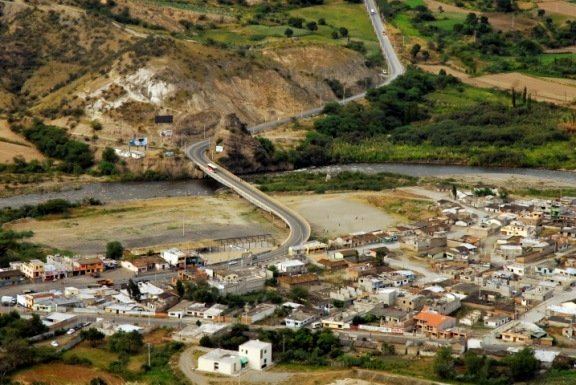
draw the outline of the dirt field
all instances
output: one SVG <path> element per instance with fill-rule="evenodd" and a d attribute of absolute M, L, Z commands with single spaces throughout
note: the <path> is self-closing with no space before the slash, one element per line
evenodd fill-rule
<path fill-rule="evenodd" d="M 559 14 L 571 17 L 576 17 L 576 4 L 565 1 L 559 0 L 561 1 L 546 1 L 537 3 L 538 8 L 543 9 L 548 13 L 552 13 Z"/>
<path fill-rule="evenodd" d="M 310 194 L 304 195 L 282 195 L 277 198 L 300 213 L 310 222 L 313 231 L 320 236 L 337 236 L 356 232 L 376 230 L 392 226 L 408 219 L 397 206 L 392 206 L 398 201 L 381 200 L 385 197 L 396 197 L 400 193 L 384 192 L 341 193 L 314 195 Z"/>
<path fill-rule="evenodd" d="M 18 382 L 27 385 L 35 383 L 42 383 L 50 385 L 81 385 L 88 384 L 90 380 L 96 377 L 100 377 L 105 380 L 108 385 L 121 385 L 124 381 L 120 378 L 112 375 L 102 370 L 87 367 L 68 365 L 60 363 L 51 363 L 33 367 L 31 369 L 22 371 L 15 375 L 13 379 Z"/>
<path fill-rule="evenodd" d="M 31 230 L 35 233 L 32 241 L 75 252 L 86 255 L 103 252 L 107 242 L 111 240 L 119 240 L 128 248 L 145 248 L 163 245 L 180 245 L 188 247 L 196 247 L 208 244 L 209 240 L 270 233 L 278 240 L 284 239 L 285 231 L 274 227 L 268 219 L 247 202 L 232 195 L 224 195 L 215 197 L 184 197 L 149 199 L 135 202 L 111 203 L 103 206 L 76 210 L 67 218 L 36 220 L 30 219 L 19 221 L 8 227 L 20 230 Z M 184 223 L 184 236 L 181 234 Z"/>
<path fill-rule="evenodd" d="M 467 74 L 449 67 L 440 65 L 420 65 L 419 67 L 428 72 L 437 73 L 442 69 L 466 83 L 476 87 L 485 88 L 495 88 L 505 90 L 510 90 L 514 88 L 521 91 L 525 86 L 535 100 L 543 101 L 561 105 L 572 105 L 576 100 L 576 81 L 567 79 L 553 78 L 535 77 L 515 72 L 511 73 L 493 74 L 476 77 L 471 77 Z"/>
<path fill-rule="evenodd" d="M 44 157 L 32 144 L 28 142 L 22 137 L 16 134 L 10 130 L 7 122 L 3 120 L 0 120 L 0 163 L 10 163 L 15 156 L 22 156 L 26 161 L 35 160 L 42 160 Z"/>

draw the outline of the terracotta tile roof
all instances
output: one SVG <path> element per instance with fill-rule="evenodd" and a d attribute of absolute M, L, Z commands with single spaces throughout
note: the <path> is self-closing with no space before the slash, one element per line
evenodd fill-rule
<path fill-rule="evenodd" d="M 428 325 L 434 327 L 438 327 L 442 325 L 445 321 L 450 319 L 453 317 L 446 316 L 441 314 L 423 310 L 414 317 L 415 320 L 423 321 Z"/>

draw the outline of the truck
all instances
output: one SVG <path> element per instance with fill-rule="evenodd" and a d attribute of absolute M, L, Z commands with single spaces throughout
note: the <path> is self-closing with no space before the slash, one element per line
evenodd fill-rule
<path fill-rule="evenodd" d="M 209 172 L 214 173 L 218 168 L 218 166 L 216 164 L 212 163 L 207 163 L 207 167 Z"/>
<path fill-rule="evenodd" d="M 114 282 L 112 280 L 108 279 L 102 279 L 97 281 L 97 284 L 101 286 L 107 286 L 109 287 L 114 286 Z"/>
<path fill-rule="evenodd" d="M 12 306 L 16 305 L 16 298 L 9 296 L 2 296 L 0 300 L 1 305 L 6 306 Z"/>

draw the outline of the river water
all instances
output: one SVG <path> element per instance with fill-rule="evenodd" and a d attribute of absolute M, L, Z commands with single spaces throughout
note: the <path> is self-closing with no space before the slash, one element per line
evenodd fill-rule
<path fill-rule="evenodd" d="M 78 188 L 55 192 L 27 194 L 5 198 L 0 198 L 0 207 L 17 207 L 28 204 L 36 204 L 51 199 L 61 198 L 71 201 L 78 201 L 82 199 L 91 197 L 106 202 L 134 200 L 162 197 L 203 196 L 213 194 L 217 185 L 208 180 L 188 180 L 182 181 L 96 183 L 85 184 Z M 576 172 L 554 170 L 532 169 L 498 168 L 489 168 L 462 166 L 395 164 L 346 164 L 296 170 L 296 172 L 310 172 L 337 173 L 343 171 L 355 171 L 368 173 L 389 172 L 418 177 L 430 176 L 435 177 L 477 175 L 484 175 L 508 177 L 513 176 L 525 176 L 576 186 Z"/>
<path fill-rule="evenodd" d="M 461 176 L 472 175 L 484 175 L 508 177 L 513 176 L 519 176 L 532 177 L 544 180 L 548 180 L 569 185 L 576 185 L 576 172 L 556 170 L 508 168 L 490 168 L 463 166 L 437 165 L 399 164 L 362 164 L 356 164 L 336 165 L 310 168 L 297 170 L 297 172 L 309 172 L 336 173 L 343 171 L 355 171 L 369 173 L 389 172 L 418 177 L 424 177 L 428 176 L 435 177 Z"/>
<path fill-rule="evenodd" d="M 185 181 L 166 181 L 132 182 L 91 183 L 82 185 L 77 188 L 53 192 L 26 194 L 4 198 L 0 198 L 0 208 L 5 207 L 18 207 L 28 204 L 32 205 L 44 202 L 50 199 L 65 199 L 73 202 L 81 200 L 84 198 L 94 198 L 103 202 L 124 201 L 146 199 L 162 197 L 202 196 L 214 194 L 215 184 L 208 180 L 187 180 Z"/>

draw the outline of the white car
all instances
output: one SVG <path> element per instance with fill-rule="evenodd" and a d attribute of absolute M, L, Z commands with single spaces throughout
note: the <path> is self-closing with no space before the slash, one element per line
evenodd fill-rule
<path fill-rule="evenodd" d="M 69 335 L 70 335 L 74 334 L 76 330 L 72 328 L 68 330 L 66 334 Z"/>
<path fill-rule="evenodd" d="M 376 13 L 374 9 L 370 9 L 370 13 L 373 15 Z"/>
<path fill-rule="evenodd" d="M 54 340 L 49 344 L 53 347 L 58 347 L 59 345 L 57 341 Z"/>

